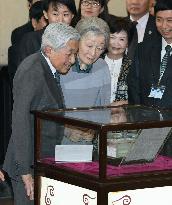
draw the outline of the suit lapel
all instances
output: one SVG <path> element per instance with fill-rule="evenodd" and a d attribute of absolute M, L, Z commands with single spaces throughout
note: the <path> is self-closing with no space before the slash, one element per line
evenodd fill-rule
<path fill-rule="evenodd" d="M 59 106 L 59 108 L 65 108 L 64 102 L 64 98 L 63 96 L 61 87 L 58 87 L 56 80 L 53 76 L 53 75 L 46 61 L 42 55 L 40 53 L 40 59 L 42 63 L 44 72 L 45 79 L 49 89 L 52 95 L 56 101 Z"/>
<path fill-rule="evenodd" d="M 158 82 L 160 75 L 160 71 L 161 55 L 161 47 L 162 49 L 161 41 L 160 39 L 156 39 L 158 40 L 154 41 L 151 51 L 150 55 L 151 61 L 150 59 L 151 64 L 151 68 L 154 80 L 154 83 L 158 83 Z"/>
<path fill-rule="evenodd" d="M 154 34 L 156 31 L 155 18 L 153 16 L 149 15 L 148 21 L 145 29 L 145 32 L 143 41 L 147 39 L 152 38 Z"/>

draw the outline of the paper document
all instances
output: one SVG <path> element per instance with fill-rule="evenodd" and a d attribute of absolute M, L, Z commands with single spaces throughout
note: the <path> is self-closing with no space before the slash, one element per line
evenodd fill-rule
<path fill-rule="evenodd" d="M 83 162 L 92 161 L 92 159 L 93 145 L 56 145 L 55 150 L 55 161 L 72 162 Z"/>

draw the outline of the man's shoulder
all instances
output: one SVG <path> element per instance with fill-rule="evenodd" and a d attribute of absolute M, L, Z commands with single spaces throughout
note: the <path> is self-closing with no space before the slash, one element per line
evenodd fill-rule
<path fill-rule="evenodd" d="M 155 47 L 153 46 L 158 46 L 162 43 L 162 39 L 161 35 L 157 32 L 152 36 L 152 38 L 145 39 L 144 41 L 138 44 L 138 47 L 143 49 L 150 48 Z M 145 52 L 147 52 L 146 49 Z"/>
<path fill-rule="evenodd" d="M 28 22 L 23 25 L 16 28 L 12 31 L 11 38 L 12 44 L 17 43 L 25 33 L 27 33 L 33 31 L 33 28 L 31 22 Z"/>
<path fill-rule="evenodd" d="M 28 72 L 26 71 L 33 72 L 31 71 L 36 72 L 40 70 L 38 69 L 37 68 L 41 66 L 41 62 L 42 60 L 40 52 L 38 52 L 33 54 L 32 54 L 25 58 L 20 64 L 17 70 L 21 72 Z"/>
<path fill-rule="evenodd" d="M 155 16 L 154 16 L 150 14 L 149 15 L 148 21 L 153 22 L 155 22 Z"/>
<path fill-rule="evenodd" d="M 41 40 L 42 34 L 43 36 L 44 29 L 40 29 L 42 30 L 35 31 L 31 31 L 24 34 L 22 38 L 22 41 L 27 41 L 28 39 L 28 41 L 32 40 L 33 41 L 39 39 Z"/>

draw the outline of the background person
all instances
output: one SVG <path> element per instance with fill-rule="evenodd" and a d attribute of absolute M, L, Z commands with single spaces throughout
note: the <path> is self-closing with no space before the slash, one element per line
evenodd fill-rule
<path fill-rule="evenodd" d="M 66 23 L 67 25 L 71 25 L 72 21 L 72 20 L 76 15 L 77 14 L 75 2 L 74 0 L 44 0 L 43 11 L 44 9 L 44 15 L 48 22 L 49 23 Z M 19 65 L 22 61 L 25 58 L 31 54 L 35 53 L 36 52 L 40 49 L 41 43 L 41 38 L 44 31 L 44 29 L 38 31 L 27 33 L 27 34 L 23 36 L 22 40 L 20 42 L 18 49 L 18 53 L 17 60 L 16 64 Z"/>
<path fill-rule="evenodd" d="M 128 50 L 128 54 L 131 60 L 132 59 L 133 59 L 135 52 L 136 47 L 138 43 L 140 43 L 149 39 L 153 39 L 156 34 L 157 30 L 156 32 L 155 18 L 151 15 L 149 13 L 149 4 L 150 0 L 126 0 L 126 8 L 129 15 L 129 19 L 133 22 L 136 23 L 136 28 L 135 33 L 134 33 L 132 42 L 131 42 Z"/>
<path fill-rule="evenodd" d="M 46 22 L 43 12 L 43 1 L 38 1 L 31 5 L 29 12 L 29 16 L 32 26 L 34 29 L 34 31 L 43 29 L 47 24 L 47 20 Z M 12 87 L 12 83 L 15 73 L 17 69 L 17 64 L 18 52 L 19 42 L 14 44 L 8 48 L 8 75 L 9 73 L 11 87 Z"/>
<path fill-rule="evenodd" d="M 40 30 L 46 26 L 47 24 L 47 22 L 44 16 L 43 9 L 43 1 L 38 1 L 34 3 L 31 7 L 29 11 L 29 17 L 32 23 L 32 25 L 34 29 L 34 31 L 39 30 Z"/>
<path fill-rule="evenodd" d="M 136 51 L 136 55 L 128 76 L 128 82 L 129 90 L 128 88 L 129 102 L 131 104 L 139 104 L 161 108 L 170 109 L 172 108 L 172 91 L 171 93 L 172 85 L 172 69 L 171 71 L 172 63 L 171 49 L 172 43 L 172 0 L 167 1 L 165 0 L 157 0 L 155 7 L 156 26 L 159 33 L 154 39 L 146 42 L 146 41 L 139 45 Z M 166 155 L 172 156 L 172 138 L 171 136 L 163 153 Z M 164 118 L 162 114 L 160 114 L 160 118 Z"/>
<path fill-rule="evenodd" d="M 80 0 L 79 3 L 77 19 L 77 20 L 76 24 L 80 19 L 88 17 L 97 17 L 101 18 L 107 22 L 110 17 L 114 15 L 109 14 L 108 7 L 108 1 L 106 0 Z"/>
<path fill-rule="evenodd" d="M 129 58 L 127 54 L 127 50 L 129 43 L 131 40 L 131 35 L 132 23 L 127 19 L 123 17 L 118 17 L 112 18 L 109 20 L 108 24 L 110 28 L 110 39 L 106 54 L 105 54 L 104 58 L 109 68 L 111 76 L 111 103 L 115 102 L 115 101 L 119 103 L 128 103 L 128 93 L 127 76 L 132 62 Z"/>
<path fill-rule="evenodd" d="M 30 20 L 27 23 L 14 29 L 11 34 L 11 41 L 12 45 L 19 42 L 24 34 L 28 32 L 30 32 L 34 30 L 34 29 Z M 40 1 L 38 0 L 27 0 L 28 6 L 29 11 L 31 7 L 35 2 Z"/>

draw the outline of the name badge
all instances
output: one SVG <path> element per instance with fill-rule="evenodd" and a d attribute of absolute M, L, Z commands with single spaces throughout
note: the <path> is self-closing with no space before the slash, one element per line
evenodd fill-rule
<path fill-rule="evenodd" d="M 150 93 L 148 97 L 150 97 L 158 99 L 162 99 L 165 89 L 165 86 L 159 86 L 155 87 L 157 86 L 152 86 L 151 89 Z"/>

